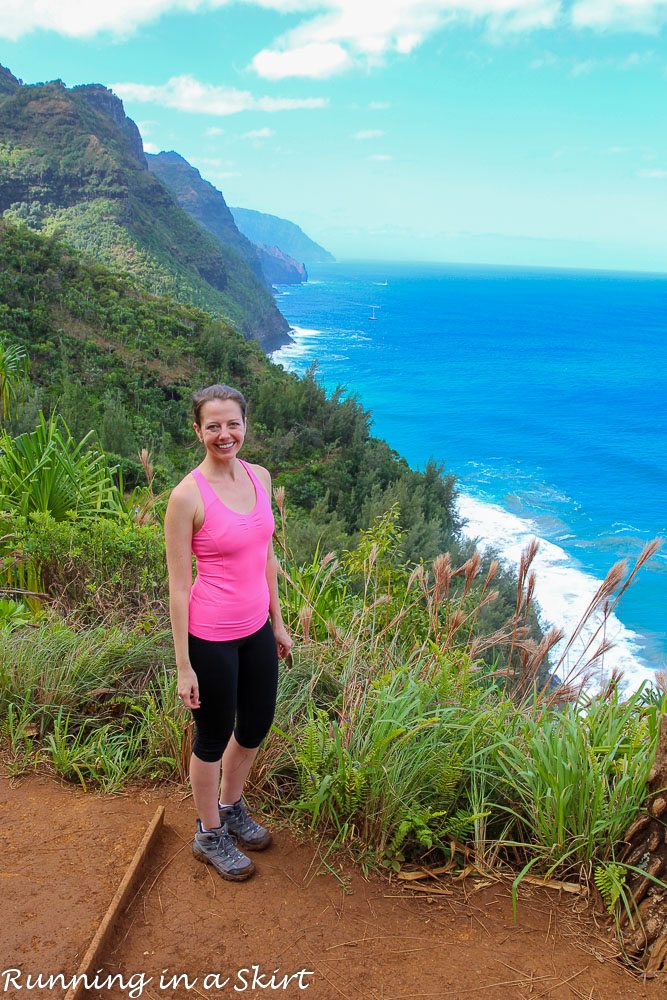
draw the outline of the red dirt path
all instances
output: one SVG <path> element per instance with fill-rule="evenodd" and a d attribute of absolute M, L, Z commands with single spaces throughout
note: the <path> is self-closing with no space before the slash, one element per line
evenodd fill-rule
<path fill-rule="evenodd" d="M 94 1000 L 127 1000 L 140 972 L 145 976 L 139 996 L 147 999 L 250 996 L 303 996 L 311 1000 L 417 1000 L 422 997 L 485 1000 L 660 1000 L 667 997 L 665 978 L 641 984 L 613 960 L 609 941 L 595 926 L 581 899 L 535 888 L 521 892 L 518 922 L 513 921 L 509 888 L 501 883 L 477 889 L 473 880 L 440 883 L 451 895 L 413 896 L 410 890 L 375 876 L 366 881 L 356 868 L 336 866 L 341 882 L 325 869 L 315 845 L 299 843 L 285 831 L 277 831 L 273 848 L 255 856 L 258 874 L 245 884 L 225 883 L 191 857 L 193 805 L 164 790 L 135 791 L 131 797 L 89 794 L 42 776 L 12 784 L 0 778 L 3 848 L 0 879 L 3 901 L 0 934 L 0 997 L 61 999 L 63 990 L 4 990 L 3 969 L 20 968 L 23 984 L 27 973 L 74 973 L 158 803 L 166 806 L 165 826 L 147 866 L 143 884 L 123 916 L 107 953 L 102 975 L 122 973 L 124 983 L 90 992 Z M 188 975 L 191 987 L 164 988 L 163 972 Z M 259 966 L 259 987 L 252 990 L 253 966 Z M 214 974 L 222 977 L 217 988 L 204 977 Z M 284 976 L 294 976 L 283 990 Z"/>

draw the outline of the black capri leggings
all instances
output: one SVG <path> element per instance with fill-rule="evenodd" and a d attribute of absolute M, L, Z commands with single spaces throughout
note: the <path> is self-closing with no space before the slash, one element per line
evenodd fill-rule
<path fill-rule="evenodd" d="M 220 760 L 233 731 L 238 743 L 245 748 L 256 748 L 267 734 L 274 718 L 278 678 L 278 660 L 276 644 L 270 620 L 263 627 L 249 636 L 234 640 L 210 641 L 188 634 L 190 661 L 199 683 L 200 708 L 192 710 L 196 731 L 193 752 L 196 757 L 209 763 Z"/>

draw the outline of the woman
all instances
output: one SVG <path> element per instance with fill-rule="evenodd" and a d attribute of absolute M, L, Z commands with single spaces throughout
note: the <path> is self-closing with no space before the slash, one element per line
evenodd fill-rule
<path fill-rule="evenodd" d="M 178 677 L 178 693 L 184 705 L 192 710 L 196 733 L 190 765 L 190 780 L 198 817 L 192 851 L 199 860 L 214 866 L 223 877 L 240 882 L 254 873 L 254 863 L 239 848 L 262 850 L 271 844 L 271 834 L 250 817 L 241 792 L 258 750 L 273 721 L 278 677 L 278 657 L 287 657 L 292 644 L 281 617 L 272 537 L 275 525 L 271 508 L 271 480 L 267 470 L 237 458 L 246 434 L 246 400 L 240 392 L 226 385 L 213 385 L 193 395 L 194 431 L 206 450 L 202 463 L 174 487 L 165 516 L 165 536 L 169 574 L 170 612 Z M 192 584 L 192 553 L 196 556 L 197 576 Z"/>

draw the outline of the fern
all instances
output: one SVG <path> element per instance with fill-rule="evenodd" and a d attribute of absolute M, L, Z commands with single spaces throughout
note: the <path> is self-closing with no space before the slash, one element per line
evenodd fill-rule
<path fill-rule="evenodd" d="M 300 779 L 302 794 L 308 796 L 321 782 L 322 778 L 327 771 L 335 751 L 335 744 L 330 731 L 330 722 L 328 713 L 322 709 L 316 709 L 309 717 L 302 731 L 295 757 Z"/>
<path fill-rule="evenodd" d="M 595 884 L 602 897 L 608 912 L 612 914 L 620 897 L 623 894 L 626 882 L 626 871 L 625 867 L 614 862 L 600 864 L 596 867 L 594 873 Z"/>

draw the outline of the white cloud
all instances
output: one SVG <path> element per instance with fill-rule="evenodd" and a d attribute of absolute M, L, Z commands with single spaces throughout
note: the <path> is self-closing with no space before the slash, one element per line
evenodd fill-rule
<path fill-rule="evenodd" d="M 529 69 L 540 69 L 557 65 L 560 61 L 559 57 L 547 50 L 542 56 L 534 58 L 529 64 Z"/>
<path fill-rule="evenodd" d="M 142 24 L 155 20 L 169 10 L 194 10 L 205 5 L 205 0 L 112 0 L 106 3 L 76 0 L 3 0 L 0 27 L 0 36 L 15 40 L 36 29 L 51 30 L 70 37 L 84 38 L 106 31 L 119 35 L 130 35 Z M 217 6 L 226 0 L 212 0 Z"/>
<path fill-rule="evenodd" d="M 269 138 L 275 135 L 275 130 L 266 127 L 258 129 L 251 130 L 243 134 L 240 138 L 247 139 L 260 140 Z"/>
<path fill-rule="evenodd" d="M 136 123 L 142 136 L 148 135 L 152 132 L 153 128 L 157 123 L 152 120 L 143 120 L 141 121 L 137 120 Z"/>
<path fill-rule="evenodd" d="M 571 67 L 570 74 L 573 77 L 587 75 L 597 69 L 604 65 L 604 61 L 593 59 L 588 59 L 575 62 Z"/>
<path fill-rule="evenodd" d="M 610 28 L 649 32 L 656 32 L 667 19 L 667 0 L 576 0 L 571 11 L 571 21 L 577 26 L 604 30 Z"/>
<path fill-rule="evenodd" d="M 360 130 L 354 134 L 353 138 L 360 140 L 368 140 L 381 137 L 385 134 L 383 130 L 379 129 L 368 129 L 364 130 Z"/>
<path fill-rule="evenodd" d="M 378 162 L 385 162 L 390 161 L 394 158 L 390 155 L 386 154 L 374 154 L 369 157 L 370 160 Z"/>
<path fill-rule="evenodd" d="M 282 51 L 270 50 L 261 50 L 252 61 L 252 68 L 265 79 L 278 80 L 287 77 L 298 77 L 321 78 L 329 77 L 352 66 L 352 59 L 339 44 L 316 44 L 312 43 Z"/>
<path fill-rule="evenodd" d="M 204 135 L 207 137 L 215 137 L 224 134 L 224 131 L 221 127 L 213 126 L 206 129 Z"/>
<path fill-rule="evenodd" d="M 667 20 L 667 0 L 567 0 L 473 0 L 236 0 L 252 6 L 298 17 L 297 24 L 255 55 L 250 65 L 262 78 L 277 80 L 289 77 L 326 78 L 356 66 L 369 67 L 380 65 L 391 55 L 409 55 L 431 35 L 452 25 L 479 23 L 493 36 L 559 26 L 565 23 L 601 31 L 614 28 L 656 32 Z M 184 11 L 191 15 L 230 5 L 234 0 L 113 0 L 107 3 L 77 0 L 3 0 L 0 22 L 0 36 L 14 40 L 39 29 L 82 39 L 105 31 L 123 37 L 169 13 Z"/>
<path fill-rule="evenodd" d="M 390 102 L 380 101 L 371 101 L 368 106 L 370 110 L 388 110 L 391 106 Z"/>
<path fill-rule="evenodd" d="M 143 145 L 144 150 L 146 153 L 153 154 L 160 152 L 160 148 L 155 143 L 149 142 L 144 142 Z"/>
<path fill-rule="evenodd" d="M 667 178 L 667 169 L 644 168 L 637 171 L 637 176 L 646 179 L 663 179 Z"/>
<path fill-rule="evenodd" d="M 272 79 L 294 76 L 328 77 L 353 65 L 377 66 L 391 54 L 407 55 L 416 49 L 431 34 L 453 22 L 484 21 L 491 32 L 520 31 L 553 25 L 559 15 L 561 0 L 381 0 L 302 0 L 300 11 L 315 15 L 306 18 L 253 58 L 251 66 L 259 75 Z M 285 7 L 280 0 L 269 0 L 273 6 Z"/>
<path fill-rule="evenodd" d="M 632 52 L 623 57 L 599 59 L 591 58 L 573 63 L 569 74 L 574 77 L 585 75 L 601 69 L 608 69 L 626 71 L 640 68 L 652 62 L 655 57 L 655 51 L 650 50 L 643 52 Z"/>
<path fill-rule="evenodd" d="M 249 92 L 217 85 L 203 83 L 188 74 L 170 78 L 165 84 L 151 85 L 129 82 L 112 83 L 110 88 L 123 99 L 143 103 L 152 103 L 187 112 L 226 116 L 249 110 L 272 112 L 288 110 L 322 108 L 329 102 L 324 98 L 290 98 L 256 97 Z"/>

